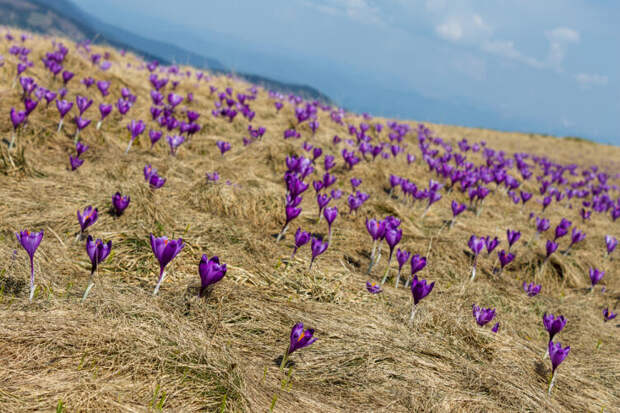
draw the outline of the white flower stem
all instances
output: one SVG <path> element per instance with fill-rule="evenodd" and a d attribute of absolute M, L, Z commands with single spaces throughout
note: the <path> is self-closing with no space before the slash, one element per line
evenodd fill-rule
<path fill-rule="evenodd" d="M 412 305 L 412 309 L 409 321 L 410 324 L 412 324 L 417 311 L 417 305 L 415 303 Z"/>
<path fill-rule="evenodd" d="M 557 375 L 555 371 L 552 373 L 552 377 L 549 386 L 548 391 L 548 395 L 550 395 L 555 382 L 556 376 Z"/>
<path fill-rule="evenodd" d="M 154 290 L 153 295 L 153 296 L 157 295 L 157 294 L 164 279 L 166 274 L 165 273 L 163 270 L 162 271 L 157 284 Z"/>

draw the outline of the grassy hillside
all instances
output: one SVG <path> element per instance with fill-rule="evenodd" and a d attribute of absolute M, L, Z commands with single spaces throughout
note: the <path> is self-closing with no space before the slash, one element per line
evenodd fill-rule
<path fill-rule="evenodd" d="M 0 40 L 4 64 L 0 69 L 0 293 L 0 405 L 3 411 L 51 411 L 61 403 L 69 411 L 268 411 L 276 395 L 274 411 L 345 412 L 502 411 L 613 411 L 620 403 L 620 344 L 617 319 L 603 322 L 602 308 L 616 309 L 620 298 L 619 250 L 606 257 L 604 235 L 620 236 L 620 220 L 612 221 L 609 209 L 581 222 L 580 209 L 592 196 L 555 201 L 542 213 L 539 176 L 547 179 L 540 164 L 527 157 L 533 176 L 526 180 L 513 167 L 506 170 L 535 196 L 524 206 L 514 204 L 500 185 L 486 184 L 491 191 L 478 214 L 467 209 L 449 229 L 452 199 L 468 204 L 467 192 L 438 190 L 442 197 L 422 218 L 427 201 L 407 201 L 399 188 L 389 196 L 389 175 L 399 175 L 426 189 L 431 178 L 448 185 L 423 160 L 416 122 L 410 121 L 398 155 L 367 157 L 348 171 L 340 151 L 353 150 L 362 159 L 347 125 L 359 126 L 364 117 L 346 112 L 342 126 L 331 119 L 329 110 L 317 109 L 318 128 L 313 136 L 307 121 L 297 125 L 295 106 L 286 99 L 279 113 L 267 91 L 260 89 L 248 103 L 255 116 L 251 122 L 240 114 L 231 121 L 211 115 L 218 94 L 229 88 L 248 95 L 250 85 L 226 76 L 209 76 L 198 81 L 195 74 L 154 73 L 171 79 L 161 93 L 172 93 L 172 81 L 180 81 L 174 92 L 184 97 L 193 92 L 193 102 L 183 101 L 173 112 L 180 121 L 188 109 L 199 113 L 201 130 L 171 155 L 165 136 L 150 148 L 148 129 L 165 130 L 151 118 L 150 77 L 136 57 L 94 47 L 89 53 L 62 39 L 69 50 L 62 66 L 76 75 L 67 85 L 67 101 L 80 94 L 95 100 L 83 116 L 94 121 L 79 134 L 89 147 L 78 170 L 69 170 L 69 155 L 75 156 L 75 105 L 57 133 L 59 116 L 54 101 L 47 108 L 43 99 L 18 129 L 15 149 L 7 149 L 13 129 L 9 117 L 11 106 L 23 111 L 21 82 L 15 82 L 17 58 L 8 49 L 22 43 L 14 29 L 14 40 Z M 583 141 L 428 124 L 432 134 L 422 142 L 443 156 L 448 143 L 457 154 L 462 139 L 504 152 L 507 160 L 517 153 L 530 153 L 562 165 L 577 164 L 576 176 L 565 173 L 566 182 L 551 185 L 564 191 L 593 165 L 609 174 L 607 194 L 616 203 L 619 195 L 620 148 Z M 389 215 L 400 218 L 403 235 L 398 247 L 427 257 L 428 265 L 417 275 L 437 284 L 421 303 L 413 324 L 409 324 L 411 290 L 394 287 L 396 259 L 382 294 L 369 294 L 365 281 L 379 282 L 385 270 L 387 247 L 370 275 L 366 274 L 373 244 L 365 225 L 366 218 L 382 219 Z M 319 237 L 328 235 L 325 219 L 317 223 L 317 205 L 312 182 L 324 175 L 323 158 L 328 154 L 335 155 L 334 187 L 343 190 L 342 198 L 330 201 L 341 211 L 333 225 L 333 241 L 309 271 L 310 247 L 304 245 L 289 264 L 298 225 Z M 284 224 L 286 156 L 313 154 L 302 149 L 303 142 L 323 149 L 301 203 L 302 212 L 279 243 L 274 239 Z M 101 265 L 87 301 L 80 303 L 91 268 L 75 214 L 91 204 L 99 209 L 99 219 L 86 232 L 112 243 L 112 253 Z M 541 319 L 545 311 L 569 319 L 558 340 L 572 349 L 559 369 L 552 395 L 546 393 L 552 365 L 543 356 L 549 340 Z M 34 36 L 23 42 L 34 65 L 21 74 L 56 92 L 63 84 L 42 65 L 41 58 L 55 49 L 52 40 Z M 167 276 L 157 297 L 152 295 L 160 269 L 149 244 L 149 234 L 182 237 L 187 245 L 167 267 Z M 198 298 L 198 265 L 202 254 L 217 255 L 229 270 L 204 298 Z M 563 256 L 571 235 L 559 239 L 560 248 L 540 270 L 545 257 L 545 243 L 563 217 L 588 235 Z M 13 234 L 24 229 L 45 232 L 35 256 L 36 297 L 29 302 L 29 260 Z M 290 355 L 291 371 L 278 369 L 293 325 L 298 322 L 315 329 L 315 343 Z M 467 245 L 470 235 L 498 237 L 502 244 L 490 255 L 480 254 L 475 281 L 469 281 L 473 257 Z M 99 103 L 116 103 L 124 86 L 138 98 L 125 117 L 115 108 L 96 131 Z M 517 257 L 499 276 L 492 271 L 499 249 L 507 249 L 506 229 L 522 231 L 521 239 L 511 248 Z M 363 180 L 358 189 L 370 197 L 357 211 L 349 215 L 347 201 L 353 176 Z M 496 308 L 497 316 L 490 325 L 479 327 L 472 316 L 472 304 Z M 115 191 L 131 197 L 130 205 L 120 218 L 108 212 Z M 146 121 L 146 130 L 124 155 L 130 135 L 126 126 L 133 119 Z M 162 188 L 150 189 L 142 170 L 149 163 L 167 180 Z M 93 84 L 89 89 L 79 81 L 87 76 L 111 82 L 110 95 L 104 98 Z M 530 212 L 550 220 L 551 228 L 529 244 L 536 231 Z M 105 72 L 90 63 L 89 55 L 108 52 L 112 66 Z M 607 270 L 601 284 L 589 293 L 589 267 Z M 265 136 L 244 147 L 249 125 L 266 128 Z M 523 281 L 541 283 L 542 293 L 530 299 L 521 288 Z M 474 167 L 488 164 L 483 151 L 462 153 Z M 371 144 L 390 142 L 386 125 L 380 133 L 370 130 Z M 284 131 L 295 126 L 301 139 L 283 139 Z M 221 156 L 216 141 L 230 141 L 232 149 Z M 209 184 L 204 174 L 217 170 L 221 179 Z M 386 124 L 390 120 L 376 118 L 365 122 Z M 497 321 L 501 324 L 496 334 L 489 328 Z M 417 158 L 409 165 L 406 153 Z M 596 178 L 586 188 L 598 186 Z"/>

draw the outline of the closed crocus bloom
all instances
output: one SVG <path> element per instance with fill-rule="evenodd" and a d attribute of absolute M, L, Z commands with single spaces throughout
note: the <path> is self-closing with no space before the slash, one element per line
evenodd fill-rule
<path fill-rule="evenodd" d="M 362 182 L 362 180 L 357 178 L 351 178 L 350 182 L 352 186 L 353 189 L 357 188 Z"/>
<path fill-rule="evenodd" d="M 296 232 L 295 235 L 295 244 L 293 252 L 290 260 L 292 261 L 298 249 L 309 242 L 311 237 L 310 233 L 304 231 L 299 227 Z"/>
<path fill-rule="evenodd" d="M 330 227 L 337 217 L 338 215 L 338 208 L 336 207 L 328 207 L 324 209 L 323 214 L 326 219 L 327 222 Z"/>
<path fill-rule="evenodd" d="M 557 318 L 552 314 L 546 314 L 546 312 L 543 316 L 543 324 L 549 335 L 549 341 L 552 341 L 555 335 L 558 333 L 566 326 L 567 320 L 564 316 L 558 316 Z"/>
<path fill-rule="evenodd" d="M 82 234 L 86 229 L 97 221 L 98 217 L 98 209 L 91 206 L 87 206 L 82 213 L 78 210 L 77 215 L 78 220 L 81 230 Z"/>
<path fill-rule="evenodd" d="M 366 219 L 366 227 L 368 232 L 375 241 L 381 238 L 385 231 L 385 222 L 378 220 L 374 219 Z"/>
<path fill-rule="evenodd" d="M 570 352 L 570 345 L 563 349 L 559 342 L 555 343 L 554 344 L 551 340 L 548 344 L 548 351 L 549 355 L 552 365 L 552 378 L 548 390 L 548 394 L 551 394 L 552 389 L 555 381 L 556 375 L 556 370 L 558 367 L 564 360 Z"/>
<path fill-rule="evenodd" d="M 605 240 L 607 252 L 608 255 L 612 253 L 618 244 L 618 243 L 617 239 L 610 235 L 605 235 Z"/>
<path fill-rule="evenodd" d="M 591 290 L 598 284 L 605 274 L 605 271 L 600 270 L 595 268 L 590 268 L 589 270 L 589 274 L 591 282 Z"/>
<path fill-rule="evenodd" d="M 77 142 L 76 145 L 76 149 L 77 155 L 78 157 L 89 149 L 89 146 L 81 142 Z"/>
<path fill-rule="evenodd" d="M 500 323 L 498 322 L 492 327 L 491 331 L 494 333 L 497 333 L 499 329 L 500 325 Z"/>
<path fill-rule="evenodd" d="M 199 265 L 199 273 L 201 280 L 201 287 L 199 293 L 199 297 L 202 297 L 208 286 L 217 282 L 221 280 L 224 276 L 226 274 L 227 268 L 226 264 L 220 264 L 219 258 L 216 256 L 214 256 L 210 259 L 207 258 L 207 255 L 202 255 Z"/>
<path fill-rule="evenodd" d="M 74 157 L 71 155 L 69 155 L 70 165 L 72 171 L 74 171 L 80 167 L 84 162 L 84 160 L 83 160 L 78 157 Z"/>
<path fill-rule="evenodd" d="M 508 229 L 507 232 L 507 238 L 509 246 L 509 250 L 520 238 L 521 234 L 521 232 Z"/>
<path fill-rule="evenodd" d="M 411 258 L 411 274 L 412 276 L 416 274 L 423 269 L 426 265 L 427 261 L 426 257 L 421 256 L 417 254 L 414 254 Z"/>
<path fill-rule="evenodd" d="M 325 173 L 323 176 L 323 188 L 326 189 L 333 185 L 335 183 L 337 179 L 335 176 L 328 173 Z"/>
<path fill-rule="evenodd" d="M 499 241 L 497 237 L 493 238 L 495 239 L 490 239 L 490 237 L 489 236 L 482 238 L 484 239 L 485 245 L 489 254 L 499 245 Z"/>
<path fill-rule="evenodd" d="M 317 203 L 319 211 L 319 221 L 321 217 L 321 213 L 324 207 L 328 205 L 331 199 L 328 194 L 317 194 Z"/>
<path fill-rule="evenodd" d="M 544 218 L 541 218 L 537 217 L 536 220 L 536 228 L 538 233 L 541 233 L 546 231 L 550 226 L 549 220 Z"/>
<path fill-rule="evenodd" d="M 151 129 L 150 131 L 149 129 L 149 137 L 152 145 L 151 146 L 152 148 L 154 144 L 160 140 L 162 136 L 162 132 L 160 131 L 155 130 Z"/>
<path fill-rule="evenodd" d="M 118 216 L 122 215 L 124 211 L 128 206 L 130 202 L 130 197 L 128 196 L 122 196 L 120 192 L 117 192 L 113 195 L 112 200 L 112 204 L 115 214 Z"/>
<path fill-rule="evenodd" d="M 44 233 L 43 231 L 37 233 L 31 232 L 27 230 L 24 230 L 15 234 L 22 247 L 25 249 L 29 256 L 30 262 L 31 275 L 30 280 L 30 293 L 29 300 L 32 301 L 34 294 L 35 290 L 34 277 L 34 255 L 42 240 Z"/>
<path fill-rule="evenodd" d="M 474 304 L 472 307 L 473 311 L 473 315 L 477 324 L 480 326 L 484 326 L 492 320 L 494 319 L 495 315 L 495 309 L 487 308 L 482 308 Z"/>
<path fill-rule="evenodd" d="M 414 302 L 414 305 L 416 305 L 431 292 L 434 287 L 435 282 L 428 284 L 426 280 L 424 279 L 419 280 L 416 274 L 412 280 L 411 286 L 411 290 Z"/>
<path fill-rule="evenodd" d="M 468 245 L 472 251 L 474 255 L 472 270 L 471 280 L 473 281 L 475 279 L 477 262 L 478 257 L 485 245 L 485 240 L 481 237 L 477 237 L 473 234 L 468 241 Z"/>
<path fill-rule="evenodd" d="M 70 111 L 73 106 L 73 102 L 71 102 L 64 100 L 56 100 L 56 106 L 61 118 L 61 119 Z"/>
<path fill-rule="evenodd" d="M 165 268 L 169 262 L 173 260 L 183 248 L 185 245 L 182 238 L 169 240 L 168 238 L 164 236 L 157 238 L 152 234 L 150 234 L 150 241 L 152 250 L 160 265 L 160 273 L 158 282 L 152 295 L 156 295 L 165 277 Z"/>
<path fill-rule="evenodd" d="M 557 250 L 558 246 L 558 244 L 552 241 L 548 240 L 547 239 L 546 246 L 546 259 L 547 259 Z"/>
<path fill-rule="evenodd" d="M 314 261 L 318 256 L 325 252 L 328 247 L 328 242 L 324 242 L 320 239 L 318 238 L 312 237 L 311 244 L 311 248 L 312 256 L 310 265 L 309 269 L 311 269 Z"/>
<path fill-rule="evenodd" d="M 74 73 L 69 71 L 64 70 L 62 74 L 63 83 L 66 85 L 74 76 Z"/>
<path fill-rule="evenodd" d="M 523 285 L 523 289 L 529 297 L 533 297 L 539 294 L 542 286 L 531 283 L 527 284 L 524 280 Z"/>
<path fill-rule="evenodd" d="M 555 236 L 554 241 L 564 236 L 568 233 L 568 228 L 564 226 L 560 225 L 558 225 L 555 230 Z"/>
<path fill-rule="evenodd" d="M 502 250 L 498 252 L 498 257 L 500 262 L 501 268 L 500 273 L 501 275 L 501 272 L 504 268 L 506 266 L 514 260 L 515 256 L 513 253 L 508 252 L 508 253 L 504 250 Z"/>
<path fill-rule="evenodd" d="M 403 265 L 408 261 L 411 254 L 407 251 L 405 250 L 401 250 L 399 247 L 396 254 L 397 260 L 399 267 L 399 273 L 401 269 L 402 270 Z"/>

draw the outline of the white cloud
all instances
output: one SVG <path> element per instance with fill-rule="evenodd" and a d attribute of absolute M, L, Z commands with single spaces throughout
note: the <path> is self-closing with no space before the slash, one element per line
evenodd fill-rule
<path fill-rule="evenodd" d="M 304 1 L 302 2 L 306 7 L 313 8 L 321 13 L 336 16 L 345 16 L 356 21 L 367 24 L 380 25 L 384 23 L 381 17 L 379 8 L 372 6 L 365 0 L 327 0 L 323 1 Z"/>
<path fill-rule="evenodd" d="M 503 57 L 523 63 L 536 68 L 540 68 L 544 67 L 544 63 L 532 57 L 524 55 L 520 51 L 516 49 L 512 41 L 496 40 L 490 40 L 483 43 L 481 47 L 483 51 L 492 54 Z"/>
<path fill-rule="evenodd" d="M 600 74 L 594 74 L 580 73 L 574 76 L 576 80 L 582 88 L 589 88 L 593 86 L 603 86 L 607 85 L 608 81 L 608 77 Z"/>
<path fill-rule="evenodd" d="M 562 71 L 562 64 L 565 58 L 569 43 L 578 43 L 580 40 L 580 33 L 574 30 L 566 27 L 559 27 L 552 30 L 545 32 L 545 34 L 549 42 L 549 52 L 547 58 L 547 64 L 551 67 L 558 71 Z"/>
<path fill-rule="evenodd" d="M 439 24 L 435 26 L 435 31 L 439 37 L 454 42 L 463 41 L 474 42 L 488 37 L 492 34 L 492 29 L 479 14 L 466 13 L 468 14 L 450 16 Z"/>
<path fill-rule="evenodd" d="M 463 36 L 463 30 L 459 22 L 455 20 L 449 20 L 440 25 L 436 26 L 435 30 L 439 36 L 447 40 L 456 41 L 460 40 Z"/>

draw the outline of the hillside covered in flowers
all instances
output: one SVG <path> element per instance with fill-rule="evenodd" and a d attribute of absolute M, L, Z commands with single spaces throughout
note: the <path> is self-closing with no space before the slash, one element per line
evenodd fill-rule
<path fill-rule="evenodd" d="M 618 319 L 620 252 L 620 148 L 578 140 L 379 118 L 253 86 L 230 75 L 214 75 L 191 67 L 163 66 L 114 49 L 0 28 L 0 406 L 3 411 L 308 411 L 312 412 L 511 411 L 611 411 L 620 404 L 620 341 Z"/>

